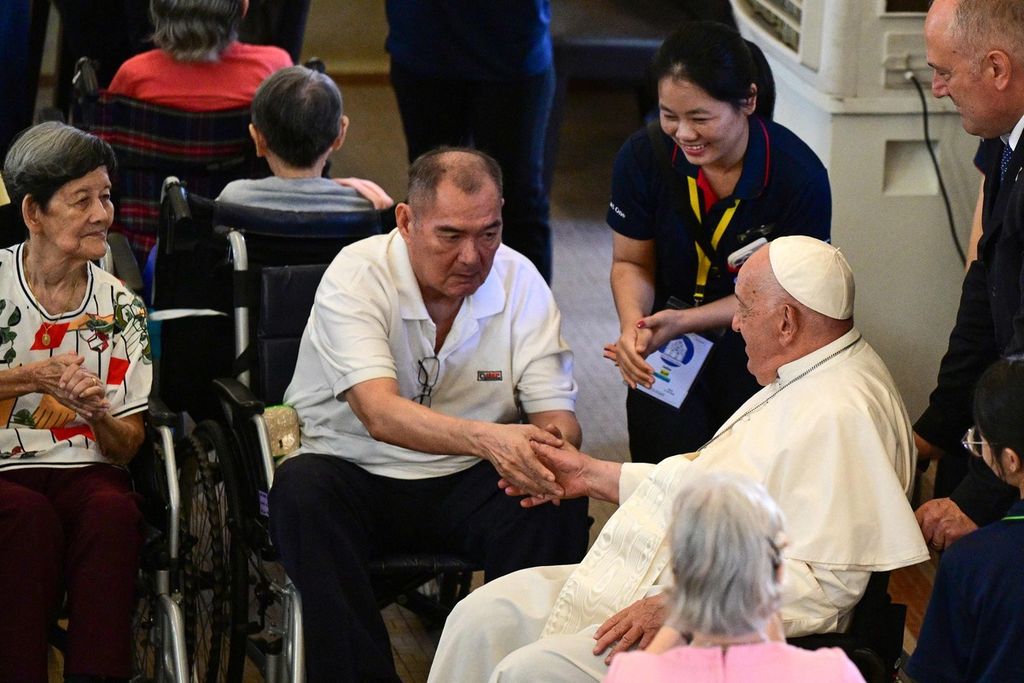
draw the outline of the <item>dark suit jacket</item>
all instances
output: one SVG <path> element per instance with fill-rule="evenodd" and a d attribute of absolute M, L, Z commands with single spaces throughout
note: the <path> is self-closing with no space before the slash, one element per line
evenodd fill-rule
<path fill-rule="evenodd" d="M 999 358 L 1024 352 L 1024 218 L 1024 181 L 1018 181 L 1024 159 L 1024 144 L 1017 145 L 1004 180 L 1000 180 L 1000 161 L 1003 145 L 1001 139 L 985 140 L 979 154 L 985 159 L 986 179 L 984 188 L 983 233 L 978 249 L 979 258 L 970 267 L 964 280 L 957 319 L 939 370 L 938 385 L 931 395 L 929 406 L 915 425 L 915 430 L 929 442 L 943 448 L 952 456 L 961 449 L 959 440 L 973 421 L 972 405 L 974 386 L 986 368 Z M 1019 490 L 1000 481 L 979 458 L 970 458 L 967 475 L 950 497 L 976 524 L 983 525 L 1000 518 L 1019 496 Z"/>

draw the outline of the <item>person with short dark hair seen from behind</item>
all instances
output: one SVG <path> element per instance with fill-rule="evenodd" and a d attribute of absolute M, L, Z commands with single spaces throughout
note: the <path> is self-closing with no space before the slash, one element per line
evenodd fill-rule
<path fill-rule="evenodd" d="M 561 316 L 548 286 L 526 258 L 502 244 L 502 178 L 495 160 L 476 150 L 440 148 L 417 159 L 409 170 L 408 202 L 396 205 L 397 230 L 344 247 L 325 273 L 300 344 L 294 376 L 284 398 L 299 414 L 302 447 L 278 468 L 270 495 L 270 530 L 288 574 L 302 596 L 307 673 L 310 683 L 397 681 L 390 643 L 367 573 L 368 560 L 393 553 L 449 553 L 480 563 L 487 581 L 527 566 L 576 562 L 583 556 L 589 536 L 584 499 L 535 510 L 525 509 L 496 486 L 503 477 L 536 494 L 561 495 L 553 473 L 541 464 L 530 444 L 580 444 L 582 433 L 574 411 L 577 388 L 572 372 L 572 354 L 561 335 Z"/>
<path fill-rule="evenodd" d="M 905 671 L 919 683 L 999 683 L 1024 680 L 1024 540 L 1024 356 L 1019 355 L 997 361 L 979 378 L 974 395 L 974 424 L 963 437 L 963 446 L 1002 481 L 1018 490 L 1018 498 L 1001 518 L 960 540 L 943 553 L 917 645 Z"/>
<path fill-rule="evenodd" d="M 393 205 L 393 200 L 374 182 L 358 178 L 332 179 L 322 177 L 328 157 L 343 146 L 350 120 L 344 113 L 341 91 L 329 76 L 303 66 L 291 66 L 272 74 L 258 88 L 252 103 L 252 122 L 249 129 L 258 156 L 266 158 L 274 176 L 261 179 L 243 179 L 230 182 L 217 198 L 221 201 L 275 210 L 324 212 L 384 209 Z"/>
<path fill-rule="evenodd" d="M 669 590 L 668 619 L 645 652 L 625 652 L 614 658 L 604 683 L 864 683 L 863 677 L 841 649 L 827 648 L 811 651 L 785 644 L 778 615 L 782 597 L 783 556 L 787 545 L 783 513 L 762 485 L 740 474 L 721 473 L 704 475 L 684 484 L 675 499 L 670 536 L 673 585 Z"/>
<path fill-rule="evenodd" d="M 934 549 L 942 550 L 977 527 L 999 519 L 1017 497 L 1017 490 L 1001 481 L 979 459 L 969 457 L 959 440 L 971 422 L 971 399 L 974 386 L 985 369 L 998 358 L 1024 352 L 1024 184 L 1018 182 L 1024 156 L 1020 139 L 1024 126 L 1024 4 L 1018 0 L 935 0 L 927 13 L 924 29 L 928 60 L 933 69 L 932 92 L 935 97 L 948 97 L 956 104 L 965 132 L 985 139 L 978 154 L 984 161 L 982 232 L 975 261 L 970 264 L 963 283 L 958 313 L 927 409 L 915 424 L 915 443 L 922 459 L 940 459 L 936 482 L 936 498 L 921 506 L 916 513 L 924 536 Z"/>
<path fill-rule="evenodd" d="M 108 88 L 109 93 L 185 111 L 212 111 L 248 107 L 260 83 L 270 74 L 292 64 L 290 55 L 277 46 L 244 44 L 237 40 L 238 27 L 248 8 L 248 0 L 150 0 L 150 14 L 154 27 L 153 40 L 157 48 L 132 57 L 118 69 Z"/>

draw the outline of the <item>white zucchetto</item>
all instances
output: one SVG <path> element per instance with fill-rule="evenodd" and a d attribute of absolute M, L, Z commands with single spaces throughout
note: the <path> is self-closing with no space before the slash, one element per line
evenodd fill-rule
<path fill-rule="evenodd" d="M 770 242 L 768 255 L 774 276 L 783 289 L 800 303 L 817 312 L 834 319 L 845 320 L 851 318 L 854 310 L 855 288 L 853 274 L 848 262 L 838 248 L 815 238 L 797 235 L 782 237 Z"/>

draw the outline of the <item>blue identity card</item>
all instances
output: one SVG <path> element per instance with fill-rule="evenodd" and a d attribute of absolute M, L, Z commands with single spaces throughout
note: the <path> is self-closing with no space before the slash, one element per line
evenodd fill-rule
<path fill-rule="evenodd" d="M 638 384 L 638 389 L 678 409 L 689 392 L 700 370 L 707 358 L 713 346 L 713 342 L 698 334 L 690 333 L 672 340 L 650 355 L 646 360 L 653 368 L 655 381 L 650 389 Z"/>

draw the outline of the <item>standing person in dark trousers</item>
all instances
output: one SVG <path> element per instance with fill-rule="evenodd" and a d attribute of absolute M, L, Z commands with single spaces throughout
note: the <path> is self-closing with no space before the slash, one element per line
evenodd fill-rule
<path fill-rule="evenodd" d="M 774 80 L 760 49 L 744 41 L 734 29 L 714 22 L 687 23 L 666 39 L 655 55 L 652 70 L 658 92 L 660 119 L 630 136 L 615 159 L 608 223 L 614 231 L 611 282 L 622 335 L 605 349 L 605 356 L 616 361 L 629 390 L 627 404 L 631 458 L 636 462 L 658 462 L 671 455 L 697 450 L 759 386 L 747 367 L 742 338 L 728 328 L 738 307 L 734 294 L 735 272 L 726 259 L 783 235 L 802 234 L 828 241 L 830 235 L 831 201 L 827 171 L 812 150 L 792 132 L 771 120 L 775 99 Z M 716 345 L 680 410 L 637 390 L 637 384 L 650 387 L 655 378 L 646 357 L 675 337 L 694 332 L 713 336 Z M 669 310 L 670 296 L 691 305 L 687 310 Z"/>
<path fill-rule="evenodd" d="M 905 670 L 919 683 L 999 683 L 1024 680 L 1024 659 L 1019 655 L 1024 647 L 1024 583 L 1021 576 L 1024 565 L 1024 391 L 1024 355 L 999 360 L 980 377 L 974 396 L 974 425 L 963 438 L 963 444 L 982 465 L 990 468 L 995 476 L 1017 491 L 1018 496 L 1004 516 L 953 545 L 942 558 L 915 651 Z"/>
<path fill-rule="evenodd" d="M 936 0 L 928 12 L 925 29 L 929 63 L 934 70 L 932 90 L 934 97 L 950 97 L 957 106 L 965 131 L 985 139 L 980 154 L 985 160 L 981 237 L 977 250 L 978 256 L 965 275 L 957 318 L 928 408 L 915 425 L 915 441 L 922 459 L 940 459 L 940 470 L 958 469 L 968 473 L 948 496 L 926 502 L 916 513 L 925 539 L 939 551 L 978 527 L 999 519 L 1016 498 L 1016 490 L 999 480 L 985 464 L 969 458 L 959 444 L 960 435 L 971 425 L 971 399 L 975 384 L 986 367 L 1000 357 L 1024 352 L 1024 185 L 1018 181 L 1024 159 L 1019 142 L 1024 125 L 1024 5 L 1016 0 Z M 936 477 L 938 486 L 945 477 Z"/>
<path fill-rule="evenodd" d="M 550 33 L 550 0 L 387 0 L 386 7 L 390 29 L 386 44 L 391 57 L 391 78 L 401 115 L 410 161 L 440 145 L 467 145 L 484 151 L 497 160 L 504 174 L 503 243 L 529 258 L 548 282 L 552 274 L 549 201 L 543 181 L 544 140 L 555 86 Z"/>
<path fill-rule="evenodd" d="M 326 272 L 301 341 L 295 373 L 284 400 L 299 413 L 302 450 L 278 469 L 270 496 L 271 531 L 287 572 L 301 593 L 309 682 L 397 681 L 387 634 L 366 572 L 369 559 L 394 552 L 437 552 L 461 555 L 481 563 L 487 581 L 528 566 L 574 563 L 584 555 L 588 539 L 587 503 L 526 509 L 497 486 L 501 477 L 540 495 L 558 496 L 565 493 L 531 448 L 533 442 L 580 444 L 581 431 L 574 412 L 577 389 L 572 374 L 572 356 L 560 333 L 560 315 L 551 293 L 532 264 L 502 244 L 501 172 L 494 160 L 475 150 L 439 150 L 421 157 L 411 167 L 407 202 L 396 206 L 398 229 L 345 247 Z"/>

